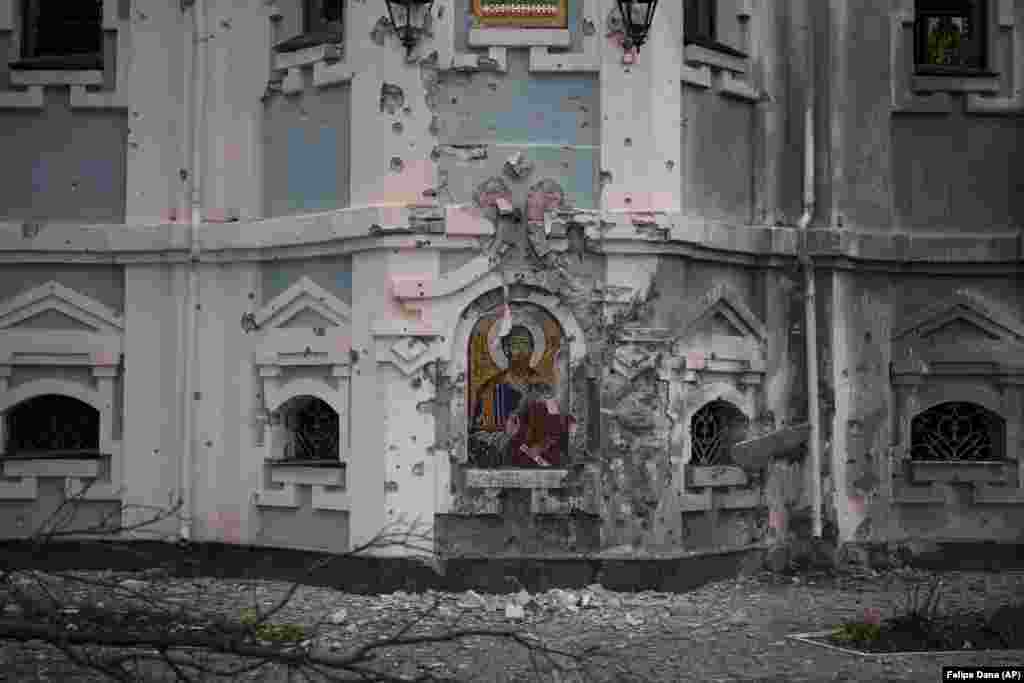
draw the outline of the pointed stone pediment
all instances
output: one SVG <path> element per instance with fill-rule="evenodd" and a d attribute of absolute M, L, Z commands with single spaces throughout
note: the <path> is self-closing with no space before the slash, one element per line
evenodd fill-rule
<path fill-rule="evenodd" d="M 351 309 L 347 304 L 315 283 L 307 277 L 302 277 L 283 292 L 276 296 L 255 314 L 256 323 L 261 327 L 267 329 L 307 328 L 347 326 L 351 318 Z"/>
<path fill-rule="evenodd" d="M 738 295 L 722 284 L 713 288 L 692 304 L 687 323 L 684 327 L 684 335 L 688 337 L 703 333 L 714 336 L 745 338 L 762 345 L 767 340 L 767 329 L 763 321 L 746 306 Z"/>
<path fill-rule="evenodd" d="M 924 309 L 911 316 L 905 323 L 894 331 L 893 341 L 927 340 L 934 343 L 963 343 L 978 342 L 991 343 L 995 342 L 1024 344 L 1024 324 L 1007 310 L 975 293 L 960 289 L 952 297 Z"/>
<path fill-rule="evenodd" d="M 122 317 L 97 300 L 55 282 L 51 281 L 26 291 L 0 304 L 0 330 L 11 330 L 28 331 L 45 329 L 68 330 L 115 334 L 123 333 L 124 325 Z"/>

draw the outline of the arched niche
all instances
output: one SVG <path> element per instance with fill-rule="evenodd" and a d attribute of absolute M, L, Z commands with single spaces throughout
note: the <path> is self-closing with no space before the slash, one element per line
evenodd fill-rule
<path fill-rule="evenodd" d="M 504 489 L 532 489 L 531 511 L 545 509 L 545 490 L 566 488 L 567 466 L 582 458 L 582 434 L 591 410 L 575 383 L 576 371 L 587 357 L 583 331 L 570 311 L 553 296 L 540 289 L 524 286 L 510 287 L 507 300 L 499 288 L 481 295 L 462 310 L 451 344 L 448 378 L 452 385 L 449 427 L 453 477 L 457 497 L 468 490 L 483 491 L 489 503 L 471 513 L 498 512 L 497 493 Z M 450 499 L 442 501 L 441 510 L 463 510 L 460 502 Z M 509 357 L 520 357 L 515 363 Z"/>
<path fill-rule="evenodd" d="M 88 403 L 77 398 L 55 393 L 47 393 L 28 398 L 8 408 L 4 413 L 4 437 L 3 454 L 10 456 L 48 455 L 61 454 L 98 454 L 100 443 L 100 411 Z"/>
<path fill-rule="evenodd" d="M 271 449 L 275 456 L 285 461 L 306 462 L 340 462 L 340 416 L 337 410 L 317 396 L 302 394 L 288 399 L 271 412 Z"/>
<path fill-rule="evenodd" d="M 85 500 L 118 500 L 120 496 L 120 443 L 112 440 L 112 399 L 105 387 L 94 389 L 66 380 L 47 378 L 22 383 L 0 394 L 0 470 L 7 481 L 0 481 L 0 499 L 35 499 L 38 476 L 63 477 L 66 496 L 80 496 Z M 75 429 L 88 432 L 77 437 L 70 435 Z M 22 438 L 25 430 L 29 431 L 28 438 Z"/>

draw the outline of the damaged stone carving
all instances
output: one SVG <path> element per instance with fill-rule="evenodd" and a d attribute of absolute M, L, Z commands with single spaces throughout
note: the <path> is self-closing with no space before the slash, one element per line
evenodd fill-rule
<path fill-rule="evenodd" d="M 563 350 L 564 336 L 557 321 L 538 307 L 525 304 L 511 304 L 497 307 L 477 323 L 470 340 L 468 400 L 469 448 L 470 461 L 477 467 L 556 467 L 562 464 L 568 449 L 570 435 L 575 429 L 575 420 L 562 410 L 567 405 L 566 356 Z"/>
<path fill-rule="evenodd" d="M 562 207 L 564 203 L 564 192 L 560 184 L 552 179 L 545 179 L 530 187 L 527 197 L 527 219 L 529 223 L 542 224 L 546 211 Z"/>
<path fill-rule="evenodd" d="M 495 176 L 486 180 L 477 187 L 474 192 L 473 198 L 475 205 L 481 208 L 497 206 L 497 199 L 503 199 L 507 201 L 511 201 L 511 193 L 509 187 L 502 178 Z"/>
<path fill-rule="evenodd" d="M 403 89 L 397 85 L 384 82 L 382 84 L 380 98 L 380 113 L 394 115 L 405 105 L 405 98 Z"/>
<path fill-rule="evenodd" d="M 516 179 L 525 179 L 532 171 L 535 165 L 528 159 L 526 159 L 522 152 L 516 152 L 506 160 L 504 167 L 505 173 L 509 178 Z"/>

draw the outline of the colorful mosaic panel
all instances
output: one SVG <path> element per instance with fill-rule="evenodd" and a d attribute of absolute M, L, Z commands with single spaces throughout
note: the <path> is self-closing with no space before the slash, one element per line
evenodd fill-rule
<path fill-rule="evenodd" d="M 469 447 L 472 464 L 477 467 L 556 467 L 562 464 L 568 445 L 568 437 L 575 424 L 575 419 L 564 413 L 567 403 L 565 353 L 561 353 L 564 339 L 560 326 L 549 314 L 534 306 L 513 304 L 509 309 L 501 306 L 477 324 L 469 342 L 470 379 L 468 386 Z"/>
<path fill-rule="evenodd" d="M 480 26 L 567 28 L 568 0 L 520 0 L 516 1 L 502 0 L 473 0 L 473 13 Z"/>

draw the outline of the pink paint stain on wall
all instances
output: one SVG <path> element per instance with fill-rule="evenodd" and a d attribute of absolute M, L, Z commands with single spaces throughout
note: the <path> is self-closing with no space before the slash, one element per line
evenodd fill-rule
<path fill-rule="evenodd" d="M 853 495 L 848 497 L 848 503 L 850 511 L 856 515 L 861 516 L 865 513 L 866 505 L 865 497 L 858 495 Z"/>
<path fill-rule="evenodd" d="M 783 513 L 776 510 L 769 511 L 769 527 L 778 531 L 782 531 L 785 526 L 785 517 Z"/>
<path fill-rule="evenodd" d="M 487 234 L 492 232 L 484 222 L 483 213 L 477 208 L 456 207 L 447 209 L 446 232 L 450 235 L 456 235 L 475 236 Z"/>
<path fill-rule="evenodd" d="M 240 145 L 233 143 L 225 143 L 223 146 L 223 152 L 224 160 L 229 163 L 236 163 L 242 159 L 242 148 Z"/>
<path fill-rule="evenodd" d="M 698 351 L 694 352 L 688 352 L 685 357 L 686 365 L 687 369 L 697 370 L 704 369 L 706 365 L 706 359 L 704 353 Z"/>
<path fill-rule="evenodd" d="M 209 515 L 207 521 L 208 528 L 216 537 L 225 542 L 232 543 L 239 543 L 241 540 L 241 519 L 239 514 L 232 510 L 220 510 Z"/>
<path fill-rule="evenodd" d="M 527 199 L 527 220 L 531 222 L 543 222 L 545 211 L 556 208 L 561 204 L 562 198 L 562 194 L 558 192 L 533 191 L 529 193 Z"/>
<path fill-rule="evenodd" d="M 423 203 L 423 191 L 435 187 L 436 166 L 431 160 L 411 160 L 403 165 L 402 172 L 385 174 L 381 177 L 377 191 L 372 194 L 369 203 L 374 204 L 397 204 L 402 205 Z"/>

